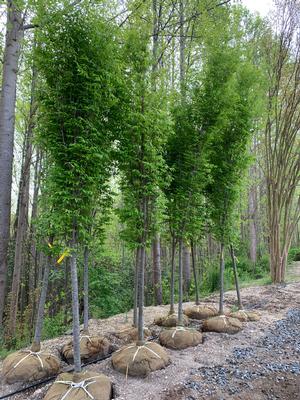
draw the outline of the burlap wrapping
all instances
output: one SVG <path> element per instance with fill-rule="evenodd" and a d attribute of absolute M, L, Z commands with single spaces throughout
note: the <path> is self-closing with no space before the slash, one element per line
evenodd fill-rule
<path fill-rule="evenodd" d="M 114 333 L 114 334 L 117 338 L 121 340 L 125 343 L 129 343 L 134 342 L 138 340 L 138 328 L 133 327 L 129 327 L 124 329 L 123 329 L 120 331 Z M 144 337 L 146 338 L 151 336 L 151 332 L 148 328 L 144 328 Z"/>
<path fill-rule="evenodd" d="M 194 306 L 188 307 L 184 310 L 184 314 L 188 316 L 189 318 L 193 319 L 202 320 L 213 317 L 218 315 L 218 311 L 214 306 L 210 305 L 192 305 Z"/>
<path fill-rule="evenodd" d="M 230 313 L 229 316 L 229 317 L 236 318 L 242 322 L 251 321 L 256 321 L 260 320 L 261 317 L 259 313 L 251 311 L 243 310 L 238 310 L 238 311 Z"/>
<path fill-rule="evenodd" d="M 115 352 L 112 357 L 112 364 L 114 368 L 118 371 L 131 376 L 137 376 L 144 377 L 153 371 L 161 369 L 166 367 L 170 363 L 170 359 L 166 351 L 158 344 L 154 342 L 145 342 L 144 346 L 139 346 L 135 344 L 123 347 Z"/>
<path fill-rule="evenodd" d="M 48 391 L 43 400 L 110 400 L 112 397 L 112 385 L 109 379 L 105 375 L 96 373 L 92 371 L 87 371 L 75 374 L 69 373 L 61 373 Z"/>
<path fill-rule="evenodd" d="M 205 331 L 210 331 L 214 332 L 225 333 L 234 334 L 240 331 L 243 327 L 241 322 L 236 318 L 232 318 L 227 316 L 217 316 L 203 321 L 202 330 Z"/>
<path fill-rule="evenodd" d="M 178 315 L 174 313 L 175 314 L 170 314 L 166 316 L 160 316 L 155 319 L 154 322 L 155 325 L 166 327 L 176 327 L 178 324 Z M 188 326 L 189 322 L 189 320 L 187 316 L 185 315 L 183 315 L 183 324 L 186 326 Z"/>
<path fill-rule="evenodd" d="M 196 346 L 202 342 L 202 335 L 198 330 L 181 327 L 176 327 L 171 329 L 166 329 L 161 332 L 159 336 L 160 343 L 164 346 L 172 349 L 179 350 L 184 349 L 188 347 Z"/>
<path fill-rule="evenodd" d="M 56 375 L 59 371 L 60 367 L 60 360 L 55 356 L 46 351 L 34 352 L 27 350 L 22 350 L 8 355 L 3 363 L 2 373 L 5 381 L 9 384 L 12 384 L 18 382 L 31 382 L 35 381 Z"/>
<path fill-rule="evenodd" d="M 89 361 L 105 356 L 109 353 L 110 347 L 110 342 L 104 337 L 98 336 L 80 335 L 80 353 L 82 361 Z M 73 341 L 71 340 L 62 347 L 61 352 L 63 356 L 69 363 L 73 363 L 74 358 L 73 349 Z"/>
<path fill-rule="evenodd" d="M 248 320 L 251 321 L 259 321 L 261 319 L 261 315 L 257 312 L 251 311 L 246 311 L 246 312 L 248 316 Z"/>
<path fill-rule="evenodd" d="M 239 311 L 232 312 L 227 315 L 232 318 L 236 318 L 240 321 L 243 322 L 247 322 L 249 320 L 247 312 L 246 312 L 243 310 L 237 310 Z"/>

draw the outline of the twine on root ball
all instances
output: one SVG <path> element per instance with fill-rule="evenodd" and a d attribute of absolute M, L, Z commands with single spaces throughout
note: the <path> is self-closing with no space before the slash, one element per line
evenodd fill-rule
<path fill-rule="evenodd" d="M 6 382 L 10 384 L 18 382 L 31 382 L 35 381 L 56 375 L 58 373 L 60 366 L 60 362 L 57 357 L 45 351 L 41 351 L 35 352 L 31 350 L 22 350 L 8 355 L 3 363 L 2 373 Z"/>
<path fill-rule="evenodd" d="M 196 346 L 201 343 L 203 340 L 201 332 L 200 332 L 195 329 L 191 328 L 187 328 L 179 326 L 171 329 L 166 329 L 161 332 L 159 336 L 160 343 L 164 346 L 170 348 L 177 350 L 181 350 L 190 347 Z"/>
<path fill-rule="evenodd" d="M 118 371 L 131 376 L 139 376 L 143 377 L 147 376 L 150 372 L 164 368 L 170 363 L 169 357 L 165 350 L 158 344 L 154 342 L 147 342 L 141 345 L 134 344 L 121 348 L 114 353 L 112 357 L 112 366 Z"/>

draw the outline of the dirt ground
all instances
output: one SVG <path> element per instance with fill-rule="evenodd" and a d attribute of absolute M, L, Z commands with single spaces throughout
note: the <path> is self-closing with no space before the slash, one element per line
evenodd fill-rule
<path fill-rule="evenodd" d="M 235 335 L 212 333 L 204 333 L 204 343 L 195 347 L 180 351 L 167 350 L 172 362 L 166 369 L 154 372 L 145 379 L 126 377 L 112 368 L 110 359 L 85 367 L 89 370 L 103 373 L 110 377 L 114 385 L 114 397 L 118 400 L 193 400 L 198 399 L 225 400 L 229 399 L 244 400 L 300 400 L 300 263 L 296 263 L 290 273 L 298 281 L 282 286 L 266 286 L 243 288 L 241 292 L 245 309 L 260 311 L 261 321 L 244 323 L 244 329 Z M 116 348 L 123 344 L 114 336 L 114 332 L 124 329 L 130 325 L 132 320 L 132 311 L 128 315 L 122 314 L 103 320 L 90 320 L 90 334 L 101 334 L 107 336 Z M 168 313 L 168 306 L 145 307 L 145 325 L 152 330 L 154 337 L 159 333 L 160 328 L 152 324 L 155 316 Z M 52 383 L 8 397 L 17 400 L 41 400 Z M 50 350 L 57 354 L 60 348 L 71 336 L 64 336 L 43 342 L 43 349 Z M 18 384 L 7 386 L 1 378 L 0 387 L 0 397 L 22 387 Z M 235 291 L 228 291 L 225 296 L 226 309 L 230 310 L 236 301 Z M 205 303 L 217 305 L 218 295 L 205 299 Z M 67 366 L 62 361 L 62 369 Z M 185 306 L 194 303 L 184 303 Z"/>

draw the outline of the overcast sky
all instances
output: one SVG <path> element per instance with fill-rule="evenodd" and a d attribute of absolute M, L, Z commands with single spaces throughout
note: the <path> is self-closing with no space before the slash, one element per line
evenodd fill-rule
<path fill-rule="evenodd" d="M 256 11 L 260 13 L 262 16 L 266 16 L 270 10 L 272 5 L 272 0 L 242 0 L 242 3 L 248 8 L 252 11 Z"/>

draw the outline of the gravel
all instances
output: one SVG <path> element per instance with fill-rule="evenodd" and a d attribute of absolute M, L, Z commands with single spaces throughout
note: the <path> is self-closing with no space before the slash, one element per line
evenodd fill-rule
<path fill-rule="evenodd" d="M 294 376 L 300 376 L 300 361 L 290 359 L 295 358 L 299 360 L 298 356 L 300 347 L 300 309 L 291 309 L 287 313 L 285 318 L 275 322 L 255 344 L 253 347 L 235 347 L 230 355 L 226 359 L 224 365 L 216 365 L 209 367 L 200 367 L 191 371 L 190 378 L 184 384 L 186 388 L 195 391 L 204 395 L 211 395 L 221 390 L 231 395 L 237 394 L 245 387 L 251 388 L 251 382 L 271 375 L 276 374 L 276 382 L 280 383 L 286 380 L 286 374 L 291 374 Z M 277 397 L 274 395 L 268 395 L 270 399 Z"/>

